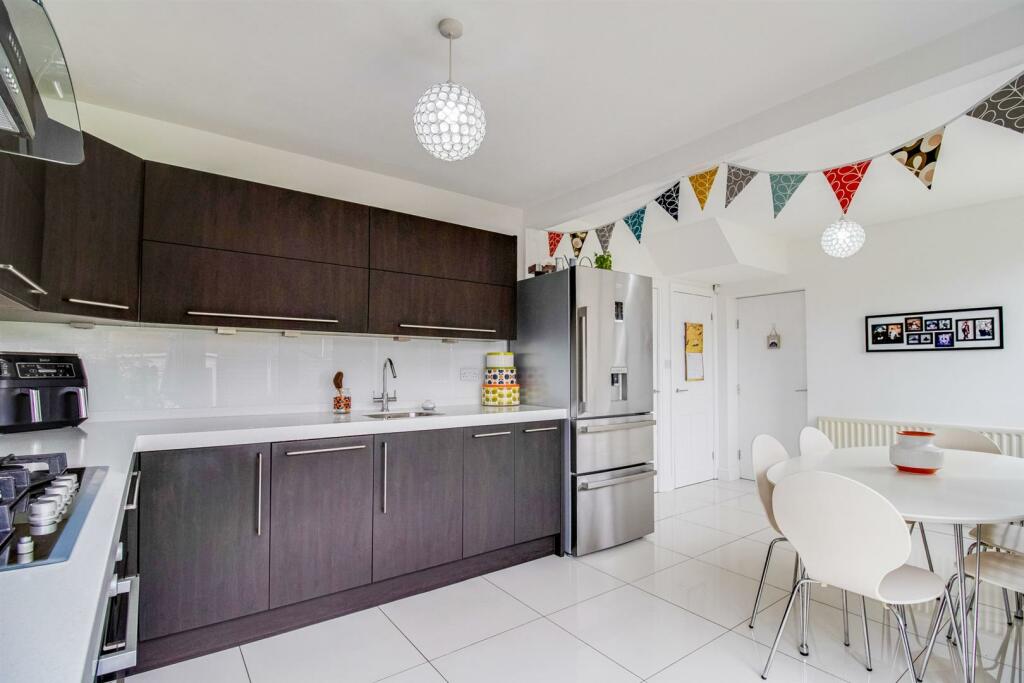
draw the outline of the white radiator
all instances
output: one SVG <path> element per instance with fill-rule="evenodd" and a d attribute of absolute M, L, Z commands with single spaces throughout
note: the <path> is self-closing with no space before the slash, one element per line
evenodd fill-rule
<path fill-rule="evenodd" d="M 818 428 L 826 434 L 838 448 L 860 446 L 885 446 L 895 441 L 897 430 L 922 430 L 933 431 L 937 428 L 946 427 L 958 427 L 981 432 L 995 442 L 1006 456 L 1024 457 L 1024 430 L 923 423 L 857 419 L 830 417 L 819 417 Z"/>

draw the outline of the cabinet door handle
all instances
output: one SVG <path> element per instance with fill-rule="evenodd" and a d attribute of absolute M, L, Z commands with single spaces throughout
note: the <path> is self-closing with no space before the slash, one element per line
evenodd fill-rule
<path fill-rule="evenodd" d="M 65 301 L 72 303 L 90 306 L 99 307 L 122 310 L 130 310 L 130 307 L 126 305 L 116 304 L 76 298 L 69 298 Z"/>
<path fill-rule="evenodd" d="M 473 438 L 481 438 L 503 436 L 511 435 L 511 431 L 503 431 L 501 432 L 494 432 L 475 434 L 474 433 Z"/>
<path fill-rule="evenodd" d="M 136 510 L 138 507 L 141 478 L 141 470 L 137 470 L 130 475 L 134 480 L 134 491 L 130 503 L 125 504 L 124 511 Z"/>
<path fill-rule="evenodd" d="M 263 477 L 262 470 L 262 461 L 263 459 L 262 452 L 258 452 L 257 457 L 257 466 L 258 470 L 257 483 L 257 524 L 256 528 L 257 532 L 257 536 L 261 536 L 262 526 L 262 481 Z"/>
<path fill-rule="evenodd" d="M 310 322 L 334 324 L 340 322 L 336 319 L 283 316 L 269 315 L 224 313 L 196 311 L 187 311 L 187 315 L 202 317 L 213 317 L 232 318 L 281 321 Z"/>
<path fill-rule="evenodd" d="M 449 326 L 427 325 L 402 323 L 398 326 L 402 328 L 435 330 L 465 332 L 476 332 L 493 334 L 497 332 L 497 329 L 481 328 L 453 327 Z"/>
<path fill-rule="evenodd" d="M 7 270 L 22 281 L 29 286 L 29 293 L 45 295 L 49 293 L 36 283 L 18 270 L 13 264 L 0 264 L 0 270 Z"/>
<path fill-rule="evenodd" d="M 555 431 L 559 428 L 556 426 L 548 426 L 550 427 L 535 428 L 523 429 L 523 433 L 532 433 L 552 431 Z"/>
<path fill-rule="evenodd" d="M 293 451 L 289 451 L 284 454 L 287 456 L 292 456 L 338 452 L 363 449 L 367 448 L 365 444 L 358 445 L 315 449 L 310 449 Z"/>
<path fill-rule="evenodd" d="M 387 443 L 386 440 L 383 444 L 383 454 L 382 458 L 383 470 L 382 503 L 382 514 L 387 514 L 388 466 L 388 450 Z"/>

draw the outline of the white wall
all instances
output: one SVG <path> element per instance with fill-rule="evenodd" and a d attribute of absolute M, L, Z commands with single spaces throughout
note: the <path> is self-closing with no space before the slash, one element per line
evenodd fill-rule
<path fill-rule="evenodd" d="M 372 409 L 371 391 L 380 391 L 382 363 L 391 356 L 399 378 L 388 378 L 390 388 L 397 390 L 398 406 L 418 406 L 428 397 L 440 406 L 479 403 L 481 379 L 459 380 L 462 367 L 481 371 L 486 351 L 505 350 L 506 343 L 462 341 L 453 345 L 436 340 L 393 341 L 388 338 L 306 334 L 288 339 L 277 333 L 240 331 L 235 335 L 219 335 L 209 330 L 107 326 L 84 330 L 53 323 L 0 322 L 0 348 L 10 351 L 73 352 L 82 356 L 88 376 L 92 420 L 161 418 L 316 411 L 330 410 L 334 389 L 331 382 L 336 370 L 345 372 L 345 384 L 352 388 L 354 410 Z"/>
<path fill-rule="evenodd" d="M 1024 272 L 1024 233 L 1020 228 L 1024 199 L 1019 198 L 937 213 L 886 224 L 867 226 L 867 242 L 860 253 L 843 261 L 824 256 L 815 239 L 796 243 L 790 250 L 791 275 L 742 285 L 723 285 L 719 291 L 720 351 L 727 367 L 721 385 L 719 409 L 729 416 L 720 432 L 731 453 L 736 453 L 735 414 L 735 296 L 802 289 L 806 291 L 808 390 L 808 420 L 823 416 L 901 420 L 999 427 L 1024 427 L 1018 392 L 1019 379 L 1024 372 Z M 1006 349 L 941 353 L 864 353 L 864 315 L 1003 305 Z"/>

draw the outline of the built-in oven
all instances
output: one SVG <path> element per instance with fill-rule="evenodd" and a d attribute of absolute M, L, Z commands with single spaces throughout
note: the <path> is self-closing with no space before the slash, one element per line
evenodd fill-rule
<path fill-rule="evenodd" d="M 575 531 L 574 555 L 582 555 L 639 538 L 654 531 L 654 500 L 653 479 L 656 475 L 655 466 L 647 464 L 591 474 L 573 476 Z"/>
<path fill-rule="evenodd" d="M 140 586 L 139 582 L 137 553 L 138 541 L 138 521 L 141 472 L 137 455 L 133 461 L 119 540 L 115 553 L 110 583 L 108 587 L 108 601 L 102 639 L 97 659 L 96 681 L 123 681 L 127 671 L 137 664 Z"/>

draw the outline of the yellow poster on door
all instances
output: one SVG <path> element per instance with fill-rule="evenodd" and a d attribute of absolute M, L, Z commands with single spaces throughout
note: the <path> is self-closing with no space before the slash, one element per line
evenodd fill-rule
<path fill-rule="evenodd" d="M 704 340 L 703 335 L 704 327 L 703 323 L 684 322 L 684 331 L 685 382 L 704 381 L 704 369 L 703 356 Z"/>

